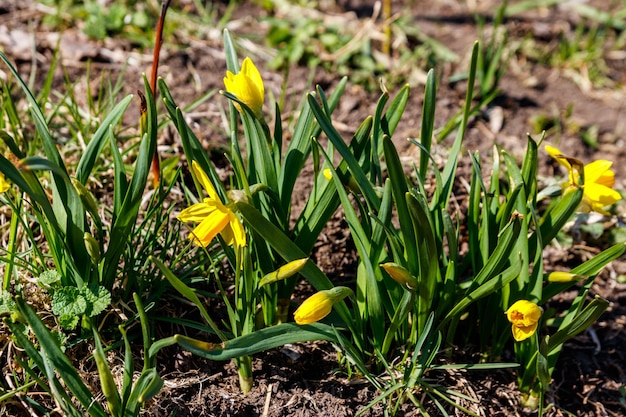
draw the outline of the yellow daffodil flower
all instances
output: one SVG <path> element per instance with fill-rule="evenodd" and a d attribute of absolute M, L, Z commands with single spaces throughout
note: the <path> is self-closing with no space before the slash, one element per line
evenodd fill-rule
<path fill-rule="evenodd" d="M 228 245 L 234 245 L 238 247 L 245 246 L 246 242 L 245 232 L 242 223 L 233 211 L 223 204 L 207 175 L 194 160 L 192 163 L 192 171 L 194 175 L 204 188 L 208 195 L 202 202 L 193 205 L 183 210 L 177 217 L 180 221 L 187 222 L 191 221 L 200 223 L 192 230 L 190 237 L 197 245 L 205 247 L 220 233 L 222 237 Z"/>
<path fill-rule="evenodd" d="M 583 172 L 584 174 L 583 199 L 580 205 L 580 211 L 585 212 L 594 211 L 606 215 L 610 214 L 604 208 L 613 204 L 622 199 L 621 195 L 616 191 L 611 188 L 614 186 L 615 179 L 614 172 L 610 169 L 613 162 L 606 160 L 596 160 L 584 166 Z M 556 160 L 568 170 L 569 176 L 569 181 L 564 184 L 564 189 L 578 185 L 579 173 L 572 166 L 568 157 L 564 156 L 557 148 L 550 146 L 546 146 L 545 148 L 549 155 Z"/>
<path fill-rule="evenodd" d="M 507 319 L 512 323 L 512 330 L 513 336 L 516 341 L 522 341 L 533 335 L 537 329 L 539 320 L 543 312 L 543 309 L 532 302 L 525 300 L 518 300 L 504 313 L 507 315 Z"/>
<path fill-rule="evenodd" d="M 234 95 L 251 109 L 257 117 L 261 118 L 264 99 L 264 86 L 263 81 L 258 70 L 250 58 L 246 57 L 242 64 L 241 70 L 236 75 L 229 71 L 224 78 L 224 83 L 226 91 Z M 241 106 L 235 102 L 235 106 L 239 112 L 243 112 Z"/>
<path fill-rule="evenodd" d="M 332 310 L 333 305 L 352 293 L 350 289 L 346 287 L 335 287 L 331 289 L 319 291 L 306 299 L 294 313 L 294 319 L 297 324 L 301 325 L 314 323 L 326 317 Z"/>
<path fill-rule="evenodd" d="M 10 186 L 9 182 L 8 182 L 5 177 L 1 172 L 0 175 L 0 193 L 4 193 L 9 190 Z"/>

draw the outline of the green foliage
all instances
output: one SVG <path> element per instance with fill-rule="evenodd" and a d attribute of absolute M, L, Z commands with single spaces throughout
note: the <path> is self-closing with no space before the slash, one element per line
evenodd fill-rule
<path fill-rule="evenodd" d="M 74 26 L 78 22 L 82 22 L 83 32 L 91 38 L 100 40 L 114 36 L 123 36 L 141 45 L 146 47 L 151 45 L 152 30 L 154 23 L 152 16 L 156 5 L 152 6 L 131 0 L 125 0 L 106 5 L 94 0 L 83 2 L 71 0 L 44 0 L 44 2 L 55 8 L 56 13 L 46 14 L 44 23 L 55 28 L 62 28 L 68 26 Z"/>
<path fill-rule="evenodd" d="M 571 158 L 579 177 L 562 195 L 560 185 L 546 190 L 536 179 L 543 136 L 570 129 L 571 108 L 532 119 L 540 140 L 528 136 L 522 161 L 495 146 L 491 154 L 463 154 L 463 142 L 469 120 L 497 97 L 508 58 L 518 51 L 501 25 L 505 16 L 538 3 L 533 0 L 499 7 L 490 34 L 485 29 L 482 48 L 475 43 L 468 71 L 452 81 L 467 80 L 465 103 L 458 114 L 436 127 L 437 78 L 434 69 L 427 72 L 419 137 L 409 140 L 419 148 L 417 160 L 408 165 L 398 153 L 396 131 L 411 100 L 408 84 L 392 95 L 384 85 L 375 109 L 347 139 L 337 130 L 332 115 L 348 82 L 341 78 L 330 96 L 320 87 L 305 95 L 290 124 L 286 124 L 279 104 L 273 103 L 271 117 L 232 92 L 222 92 L 228 103 L 223 129 L 230 139 L 227 187 L 163 80 L 157 81 L 164 108 L 180 138 L 186 162 L 200 165 L 216 192 L 207 199 L 246 229 L 246 245 L 233 245 L 222 227 L 209 245 L 192 251 L 181 223 L 172 220 L 179 207 L 169 201 L 179 185 L 186 203 L 205 202 L 203 178 L 193 178 L 195 189 L 182 173 L 180 154 L 162 161 L 162 183 L 146 194 L 159 123 L 154 95 L 146 81 L 141 104 L 138 138 L 126 137 L 120 123 L 133 97 L 114 99 L 122 81 L 102 87 L 84 110 L 79 107 L 69 79 L 66 99 L 54 105 L 50 98 L 56 57 L 37 97 L 2 52 L 0 58 L 11 74 L 2 84 L 2 103 L 0 172 L 12 185 L 0 199 L 12 209 L 7 246 L 0 259 L 6 263 L 0 295 L 0 314 L 19 349 L 13 358 L 24 370 L 20 388 L 3 394 L 3 399 L 35 385 L 52 397 L 63 415 L 134 416 L 163 386 L 155 364 L 160 349 L 175 345 L 210 360 L 235 360 L 244 393 L 252 388 L 252 355 L 287 344 L 325 339 L 338 348 L 348 372 L 366 378 L 380 393 L 360 414 L 380 402 L 391 416 L 408 400 L 424 415 L 426 398 L 445 415 L 448 408 L 473 415 L 456 401 L 472 399 L 436 383 L 437 373 L 449 369 L 497 369 L 518 366 L 519 391 L 542 412 L 546 393 L 563 344 L 592 325 L 608 307 L 608 301 L 590 293 L 595 278 L 606 265 L 624 253 L 623 229 L 611 230 L 614 245 L 571 270 L 572 282 L 547 281 L 543 252 L 575 216 L 585 193 L 583 164 Z M 271 66 L 287 69 L 297 63 L 351 74 L 354 82 L 372 78 L 389 68 L 390 58 L 377 51 L 377 43 L 313 14 L 297 20 L 269 18 L 268 44 L 279 50 Z M 303 278 L 318 292 L 335 286 L 310 256 L 327 222 L 341 209 L 359 257 L 353 283 L 354 292 L 335 304 L 323 323 L 300 325 L 290 322 L 291 297 L 296 284 Z M 144 6 L 124 1 L 105 7 L 96 2 L 56 1 L 56 25 L 68 24 L 67 20 L 84 19 L 88 35 L 99 39 L 113 35 L 136 36 L 141 44 L 151 23 Z M 535 58 L 565 68 L 603 61 L 598 52 L 622 25 L 610 15 L 584 7 L 578 10 L 595 24 L 580 23 L 573 38 L 561 38 L 557 50 Z M 198 310 L 205 324 L 169 317 L 170 322 L 206 330 L 210 342 L 175 333 L 154 342 L 144 300 L 149 307 L 170 287 Z M 578 292 L 571 304 L 542 318 L 530 338 L 511 342 L 511 325 L 504 313 L 517 300 L 526 300 L 541 306 L 577 285 Z M 386 42 L 397 29 L 420 43 L 420 48 L 396 50 L 399 68 L 456 59 L 456 54 L 424 35 L 407 19 L 387 21 Z M 86 384 L 66 351 L 75 343 L 88 343 L 98 374 L 98 393 Z M 37 284 L 48 292 L 54 316 L 38 314 L 22 297 L 20 274 L 37 277 Z M 477 346 L 487 364 L 440 364 L 443 350 L 453 346 Z M 471 164 L 467 211 L 461 214 L 452 203 L 461 157 Z M 133 317 L 113 330 L 96 321 L 116 302 Z M 313 185 L 302 208 L 296 209 L 294 194 L 305 167 L 313 167 Z M 140 334 L 126 335 L 138 317 L 144 362 L 137 379 L 131 340 Z M 227 69 L 236 75 L 240 71 L 238 54 L 228 31 L 223 32 Z M 81 155 L 58 144 L 59 128 L 69 124 L 73 140 L 85 139 Z M 123 346 L 124 366 L 121 383 L 115 377 L 106 351 Z M 447 135 L 454 134 L 447 160 L 438 166 L 432 158 Z M 95 178 L 112 171 L 110 196 L 95 191 Z M 605 231 L 599 225 L 582 225 L 579 230 L 597 238 Z M 218 317 L 206 304 L 206 296 L 220 303 L 225 314 Z M 498 362 L 512 343 L 517 364 Z M 607 68 L 600 64 L 588 75 L 599 81 Z M 597 133 L 591 127 L 581 138 L 595 145 Z M 59 330 L 73 331 L 81 325 L 80 341 Z M 268 1 L 267 7 L 296 7 L 281 1 Z M 23 114 L 17 96 L 25 98 L 29 114 Z M 206 294 L 207 280 L 218 289 Z M 209 7 L 197 0 L 196 9 Z"/>

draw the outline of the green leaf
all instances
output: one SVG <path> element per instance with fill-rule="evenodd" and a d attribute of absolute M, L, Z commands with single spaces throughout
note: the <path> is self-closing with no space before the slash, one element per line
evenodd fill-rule
<path fill-rule="evenodd" d="M 96 348 L 93 354 L 97 367 L 100 380 L 101 388 L 109 406 L 109 410 L 114 417 L 121 416 L 120 412 L 121 402 L 119 394 L 110 368 L 107 361 L 96 327 L 93 327 L 93 333 L 95 346 Z"/>
<path fill-rule="evenodd" d="M 43 287 L 53 287 L 61 283 L 61 277 L 60 273 L 56 270 L 47 270 L 39 275 L 37 283 Z"/>
<path fill-rule="evenodd" d="M 548 352 L 551 352 L 555 349 L 559 348 L 566 341 L 574 337 L 582 332 L 592 325 L 609 306 L 609 302 L 605 299 L 597 295 L 594 300 L 589 303 L 574 319 L 556 332 L 550 339 L 548 345 Z"/>
<path fill-rule="evenodd" d="M 317 120 L 325 134 L 335 147 L 348 166 L 350 172 L 355 179 L 368 203 L 374 210 L 378 211 L 380 202 L 372 185 L 360 166 L 353 152 L 352 153 L 333 125 L 328 115 L 322 109 L 312 94 L 308 94 L 307 97 L 309 104 Z"/>
<path fill-rule="evenodd" d="M 386 137 L 383 140 L 383 149 L 394 200 L 402 235 L 402 243 L 405 248 L 404 259 L 401 260 L 397 259 L 396 262 L 405 264 L 408 270 L 416 275 L 418 271 L 417 245 L 418 245 L 406 198 L 408 191 L 407 179 L 400 161 L 397 150 L 390 138 Z"/>
<path fill-rule="evenodd" d="M 62 351 L 54 337 L 31 307 L 20 297 L 16 297 L 16 302 L 18 308 L 33 331 L 41 346 L 41 351 L 46 360 L 51 364 L 81 405 L 87 410 L 91 417 L 106 417 L 106 413 L 100 404 L 96 400 L 93 394 L 85 384 L 72 364 Z M 43 371 L 45 365 L 41 363 Z"/>
<path fill-rule="evenodd" d="M 194 291 L 186 285 L 172 273 L 170 269 L 160 260 L 151 256 L 149 258 L 159 269 L 174 288 L 182 295 L 194 304 L 199 310 L 202 316 L 207 322 L 214 332 L 219 336 L 221 340 L 226 340 L 226 338 L 209 315 L 204 306 Z"/>
<path fill-rule="evenodd" d="M 422 122 L 420 138 L 421 147 L 420 151 L 419 172 L 422 181 L 425 181 L 428 167 L 428 163 L 430 159 L 430 153 L 432 141 L 435 115 L 436 101 L 436 85 L 435 81 L 434 70 L 430 69 L 428 72 L 427 77 L 424 94 L 424 99 L 422 113 Z"/>
<path fill-rule="evenodd" d="M 93 317 L 99 314 L 109 307 L 111 300 L 111 295 L 109 291 L 105 288 L 101 286 L 93 285 L 81 288 L 81 293 L 87 302 L 88 306 L 85 312 L 88 316 Z"/>
<path fill-rule="evenodd" d="M 484 283 L 461 299 L 448 313 L 438 328 L 440 328 L 450 319 L 461 313 L 470 305 L 480 299 L 500 289 L 515 279 L 519 274 L 521 267 L 521 263 L 519 260 L 517 263 L 506 269 L 506 270 L 485 282 Z"/>
<path fill-rule="evenodd" d="M 149 368 L 149 369 L 142 371 L 133 388 L 129 398 L 125 409 L 129 415 L 138 415 L 138 406 L 151 398 L 159 392 L 163 385 L 163 381 L 158 374 L 155 368 Z"/>
<path fill-rule="evenodd" d="M 590 277 L 591 280 L 608 264 L 619 257 L 625 252 L 626 244 L 622 243 L 619 243 L 607 249 L 581 264 L 571 270 L 570 273 Z M 549 283 L 544 289 L 543 294 L 543 298 L 540 304 L 544 304 L 549 299 L 575 285 L 576 285 L 576 281 L 566 283 Z"/>
<path fill-rule="evenodd" d="M 433 309 L 433 305 L 438 302 L 437 298 L 438 294 L 437 289 L 438 285 L 441 281 L 439 275 L 438 254 L 432 219 L 429 215 L 427 204 L 423 195 L 416 193 L 407 193 L 405 196 L 413 228 L 413 235 L 420 238 L 417 242 L 417 253 L 413 254 L 407 254 L 407 256 L 414 256 L 418 259 L 419 271 L 417 275 L 419 281 L 417 290 L 419 295 L 417 312 L 418 316 L 418 332 L 421 332 L 425 326 L 428 315 Z M 416 271 L 411 271 L 415 274 Z"/>
<path fill-rule="evenodd" d="M 1 289 L 0 290 L 0 315 L 11 314 L 17 312 L 17 307 L 10 293 Z"/>
<path fill-rule="evenodd" d="M 121 101 L 110 111 L 89 142 L 84 152 L 81 157 L 76 170 L 76 177 L 83 185 L 86 184 L 89 177 L 98 157 L 106 145 L 109 137 L 113 138 L 111 126 L 118 124 L 126 109 L 134 96 L 129 95 Z"/>
<path fill-rule="evenodd" d="M 174 339 L 180 346 L 197 355 L 212 360 L 227 360 L 239 357 L 251 355 L 288 344 L 319 340 L 331 341 L 337 343 L 337 341 L 333 327 L 320 323 L 300 326 L 294 323 L 285 323 L 262 329 L 220 344 L 209 343 L 181 335 L 175 335 Z"/>
<path fill-rule="evenodd" d="M 85 313 L 87 309 L 87 301 L 78 288 L 70 286 L 66 286 L 61 288 L 54 292 L 52 303 L 52 310 L 54 314 L 58 316 L 69 315 L 81 315 Z"/>
<path fill-rule="evenodd" d="M 63 329 L 68 330 L 74 330 L 77 326 L 79 322 L 79 316 L 72 314 L 64 314 L 58 317 L 59 324 Z"/>
<path fill-rule="evenodd" d="M 546 336 L 540 343 L 537 360 L 537 373 L 541 390 L 544 392 L 548 390 L 549 388 L 551 377 L 551 373 L 549 369 L 548 353 L 549 347 L 548 349 L 550 337 Z"/>

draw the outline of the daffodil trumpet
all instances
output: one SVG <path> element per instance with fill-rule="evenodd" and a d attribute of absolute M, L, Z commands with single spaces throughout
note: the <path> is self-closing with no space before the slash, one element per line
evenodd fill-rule
<path fill-rule="evenodd" d="M 513 338 L 519 342 L 531 337 L 536 331 L 538 327 L 538 323 L 543 313 L 543 309 L 532 302 L 527 300 L 519 300 L 509 307 L 509 309 L 504 313 L 507 315 L 507 319 L 511 322 Z"/>

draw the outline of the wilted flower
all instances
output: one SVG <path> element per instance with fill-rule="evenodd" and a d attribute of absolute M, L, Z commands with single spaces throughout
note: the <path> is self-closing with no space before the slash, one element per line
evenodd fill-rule
<path fill-rule="evenodd" d="M 199 246 L 206 247 L 215 237 L 219 232 L 228 245 L 245 246 L 246 242 L 245 232 L 242 223 L 232 210 L 223 204 L 211 182 L 206 174 L 194 160 L 192 163 L 192 171 L 195 176 L 200 182 L 209 196 L 201 202 L 193 205 L 183 210 L 177 217 L 181 221 L 186 222 L 191 221 L 196 222 L 200 222 L 192 231 L 190 237 Z"/>
<path fill-rule="evenodd" d="M 532 302 L 525 300 L 518 300 L 504 313 L 507 315 L 507 319 L 512 323 L 512 332 L 513 336 L 516 341 L 522 341 L 533 335 L 537 329 L 539 320 L 543 312 L 543 309 Z"/>
<path fill-rule="evenodd" d="M 297 324 L 301 325 L 314 323 L 326 317 L 332 310 L 333 305 L 352 293 L 352 292 L 349 288 L 340 286 L 327 290 L 320 291 L 307 298 L 294 313 L 294 319 Z"/>
<path fill-rule="evenodd" d="M 5 177 L 1 172 L 0 175 L 0 193 L 4 193 L 9 190 L 10 186 L 9 182 L 8 182 Z"/>
<path fill-rule="evenodd" d="M 606 160 L 596 160 L 584 166 L 583 172 L 584 174 L 583 199 L 580 205 L 580 211 L 585 212 L 594 211 L 605 215 L 610 214 L 603 208 L 613 204 L 622 198 L 618 192 L 612 189 L 615 181 L 614 172 L 610 169 L 613 162 Z M 550 146 L 546 146 L 545 148 L 549 155 L 559 162 L 562 165 L 567 168 L 569 175 L 569 181 L 564 184 L 564 188 L 577 185 L 579 178 L 579 172 L 573 168 L 570 162 L 571 158 L 564 156 L 557 148 Z"/>
<path fill-rule="evenodd" d="M 257 117 L 261 117 L 264 100 L 264 86 L 263 81 L 258 70 L 249 57 L 245 57 L 241 69 L 236 75 L 229 71 L 224 78 L 224 83 L 226 91 L 234 95 L 251 109 Z M 243 112 L 241 106 L 235 102 L 235 106 L 239 112 Z"/>

